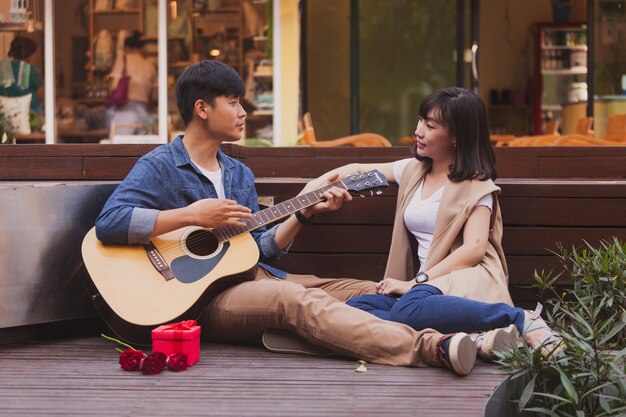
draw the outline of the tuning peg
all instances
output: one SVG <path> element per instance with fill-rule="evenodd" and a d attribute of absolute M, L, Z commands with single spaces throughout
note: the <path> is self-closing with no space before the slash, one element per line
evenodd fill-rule
<path fill-rule="evenodd" d="M 375 193 L 377 195 L 381 195 L 383 193 L 382 190 L 376 190 Z"/>
<path fill-rule="evenodd" d="M 360 196 L 358 197 L 364 198 L 366 198 L 364 197 L 366 196 L 361 193 L 357 194 Z"/>
<path fill-rule="evenodd" d="M 371 190 L 369 190 L 369 194 L 370 196 L 374 196 L 374 192 Z"/>

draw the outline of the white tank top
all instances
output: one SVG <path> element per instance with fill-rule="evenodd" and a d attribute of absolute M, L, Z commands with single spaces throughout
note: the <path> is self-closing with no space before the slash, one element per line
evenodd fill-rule
<path fill-rule="evenodd" d="M 420 261 L 420 271 L 422 271 L 432 242 L 437 214 L 445 186 L 442 186 L 426 199 L 422 200 L 422 182 L 409 202 L 403 215 L 405 226 L 410 233 L 414 236 L 418 244 L 417 255 Z M 393 166 L 394 178 L 398 183 L 405 168 L 412 158 L 400 160 L 395 162 Z M 492 210 L 493 204 L 493 198 L 490 193 L 477 202 L 477 206 L 483 205 Z"/>

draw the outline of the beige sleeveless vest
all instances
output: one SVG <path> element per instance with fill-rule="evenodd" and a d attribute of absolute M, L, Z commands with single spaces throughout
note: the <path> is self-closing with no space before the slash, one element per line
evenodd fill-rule
<path fill-rule="evenodd" d="M 508 289 L 508 270 L 501 243 L 503 229 L 501 213 L 497 198 L 500 190 L 492 181 L 467 180 L 458 183 L 449 181 L 445 186 L 436 220 L 432 244 L 427 255 L 425 269 L 427 270 L 462 245 L 463 228 L 473 209 L 481 198 L 492 192 L 495 197 L 490 224 L 489 242 L 483 260 L 476 266 L 455 271 L 447 275 L 432 279 L 428 284 L 437 287 L 443 294 L 463 297 L 474 300 L 493 303 L 498 302 L 513 304 Z M 426 173 L 424 165 L 415 159 L 407 165 L 399 182 L 399 190 L 390 251 L 385 276 L 407 281 L 412 279 L 419 268 L 414 237 L 409 233 L 404 224 L 403 215 L 406 207 Z"/>

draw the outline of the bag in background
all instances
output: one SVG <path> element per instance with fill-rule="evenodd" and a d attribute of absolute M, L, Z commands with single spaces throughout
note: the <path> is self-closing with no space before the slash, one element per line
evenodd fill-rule
<path fill-rule="evenodd" d="M 32 94 L 28 94 L 23 96 L 14 97 L 0 96 L 0 109 L 2 112 L 5 123 L 5 129 L 16 134 L 31 134 L 30 117 L 30 107 L 32 98 Z"/>
<path fill-rule="evenodd" d="M 122 75 L 119 81 L 117 86 L 105 104 L 107 108 L 120 108 L 124 106 L 128 103 L 128 92 L 130 80 L 130 76 L 127 75 L 126 68 L 127 62 L 126 55 L 124 55 L 124 62 L 123 66 Z"/>
<path fill-rule="evenodd" d="M 118 108 L 125 106 L 128 102 L 128 88 L 130 80 L 130 76 L 125 75 L 121 77 L 116 88 L 106 103 L 106 107 L 109 108 L 113 107 Z"/>

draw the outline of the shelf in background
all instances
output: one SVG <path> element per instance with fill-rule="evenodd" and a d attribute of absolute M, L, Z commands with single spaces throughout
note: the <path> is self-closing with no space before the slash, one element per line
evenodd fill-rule
<path fill-rule="evenodd" d="M 134 9 L 117 9 L 97 10 L 93 10 L 93 14 L 95 15 L 116 14 L 135 14 L 140 13 L 140 9 L 136 8 L 137 9 L 133 8 Z"/>
<path fill-rule="evenodd" d="M 566 50 L 583 51 L 587 51 L 588 47 L 584 45 L 568 46 L 544 45 L 546 46 L 542 46 L 543 51 L 544 50 Z"/>
<path fill-rule="evenodd" d="M 41 143 L 45 142 L 45 133 L 39 132 L 34 132 L 36 133 L 26 134 L 15 134 L 15 143 L 19 144 L 20 143 Z"/>
<path fill-rule="evenodd" d="M 78 98 L 77 101 L 78 103 L 83 104 L 91 105 L 98 104 L 103 104 L 107 101 L 108 97 L 85 97 L 81 98 Z"/>
<path fill-rule="evenodd" d="M 587 68 L 573 68 L 571 69 L 543 69 L 542 68 L 541 73 L 547 75 L 578 75 L 587 74 Z"/>

